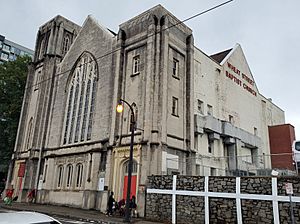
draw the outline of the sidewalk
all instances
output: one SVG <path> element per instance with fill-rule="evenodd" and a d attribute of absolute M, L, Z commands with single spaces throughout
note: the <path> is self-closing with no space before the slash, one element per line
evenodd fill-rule
<path fill-rule="evenodd" d="M 28 203 L 23 203 L 13 202 L 11 206 L 5 205 L 2 201 L 0 207 L 6 209 L 22 211 L 33 211 L 47 214 L 51 216 L 55 215 L 57 216 L 75 219 L 79 219 L 87 221 L 94 221 L 99 223 L 116 224 L 123 223 L 123 218 L 115 216 L 108 217 L 104 214 L 99 211 L 93 210 L 86 210 L 78 208 L 74 208 L 70 207 L 53 205 L 40 204 Z M 158 224 L 158 222 L 147 221 L 141 218 L 133 218 L 131 223 L 140 224 Z"/>

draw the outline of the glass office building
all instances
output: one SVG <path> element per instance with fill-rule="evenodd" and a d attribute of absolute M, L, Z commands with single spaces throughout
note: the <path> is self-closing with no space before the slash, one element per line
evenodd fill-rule
<path fill-rule="evenodd" d="M 15 61 L 18 56 L 22 56 L 27 55 L 33 58 L 34 54 L 34 51 L 30 50 L 31 49 L 25 47 L 6 39 L 5 38 L 4 36 L 0 35 L 0 64 L 1 64 L 8 61 Z"/>

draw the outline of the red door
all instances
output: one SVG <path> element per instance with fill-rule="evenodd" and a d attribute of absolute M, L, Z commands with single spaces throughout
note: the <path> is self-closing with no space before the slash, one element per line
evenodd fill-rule
<path fill-rule="evenodd" d="M 136 196 L 136 190 L 137 176 L 135 175 L 133 175 L 131 179 L 131 186 L 130 197 L 131 199 L 133 195 Z M 124 176 L 123 194 L 123 199 L 127 200 L 126 199 L 127 195 L 127 188 L 128 184 L 127 186 L 128 182 L 127 183 L 128 179 L 128 176 L 126 176 L 128 175 Z"/>

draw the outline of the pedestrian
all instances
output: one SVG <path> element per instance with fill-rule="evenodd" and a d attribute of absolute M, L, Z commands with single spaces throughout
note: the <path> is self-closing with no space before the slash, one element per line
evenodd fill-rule
<path fill-rule="evenodd" d="M 28 196 L 28 202 L 30 203 L 35 202 L 36 192 L 36 191 L 37 190 L 33 189 L 28 193 L 27 198 Z"/>
<path fill-rule="evenodd" d="M 125 199 L 121 199 L 118 203 L 119 213 L 120 216 L 124 216 L 125 214 Z"/>
<path fill-rule="evenodd" d="M 113 214 L 113 208 L 115 201 L 114 197 L 114 193 L 112 191 L 111 193 L 108 200 L 108 208 L 107 215 L 110 216 Z"/>
<path fill-rule="evenodd" d="M 7 189 L 5 198 L 4 199 L 4 203 L 7 205 L 11 205 L 13 198 L 13 196 L 14 190 L 12 185 L 9 189 Z"/>
<path fill-rule="evenodd" d="M 136 207 L 137 209 L 136 199 L 134 195 L 133 195 L 130 201 L 130 207 L 131 215 L 132 217 L 136 217 L 137 215 Z"/>

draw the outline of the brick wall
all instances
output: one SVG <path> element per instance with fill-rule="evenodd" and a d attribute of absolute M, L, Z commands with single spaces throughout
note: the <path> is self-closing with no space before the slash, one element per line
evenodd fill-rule
<path fill-rule="evenodd" d="M 292 144 L 295 139 L 295 135 L 294 128 L 291 124 L 285 124 L 283 125 L 269 126 L 268 130 L 269 134 L 270 148 L 272 156 L 271 155 L 272 167 L 274 168 L 285 169 L 294 170 L 293 160 L 292 153 Z M 287 153 L 284 156 L 283 153 Z M 277 155 L 275 154 L 281 154 L 279 155 L 275 156 Z"/>

